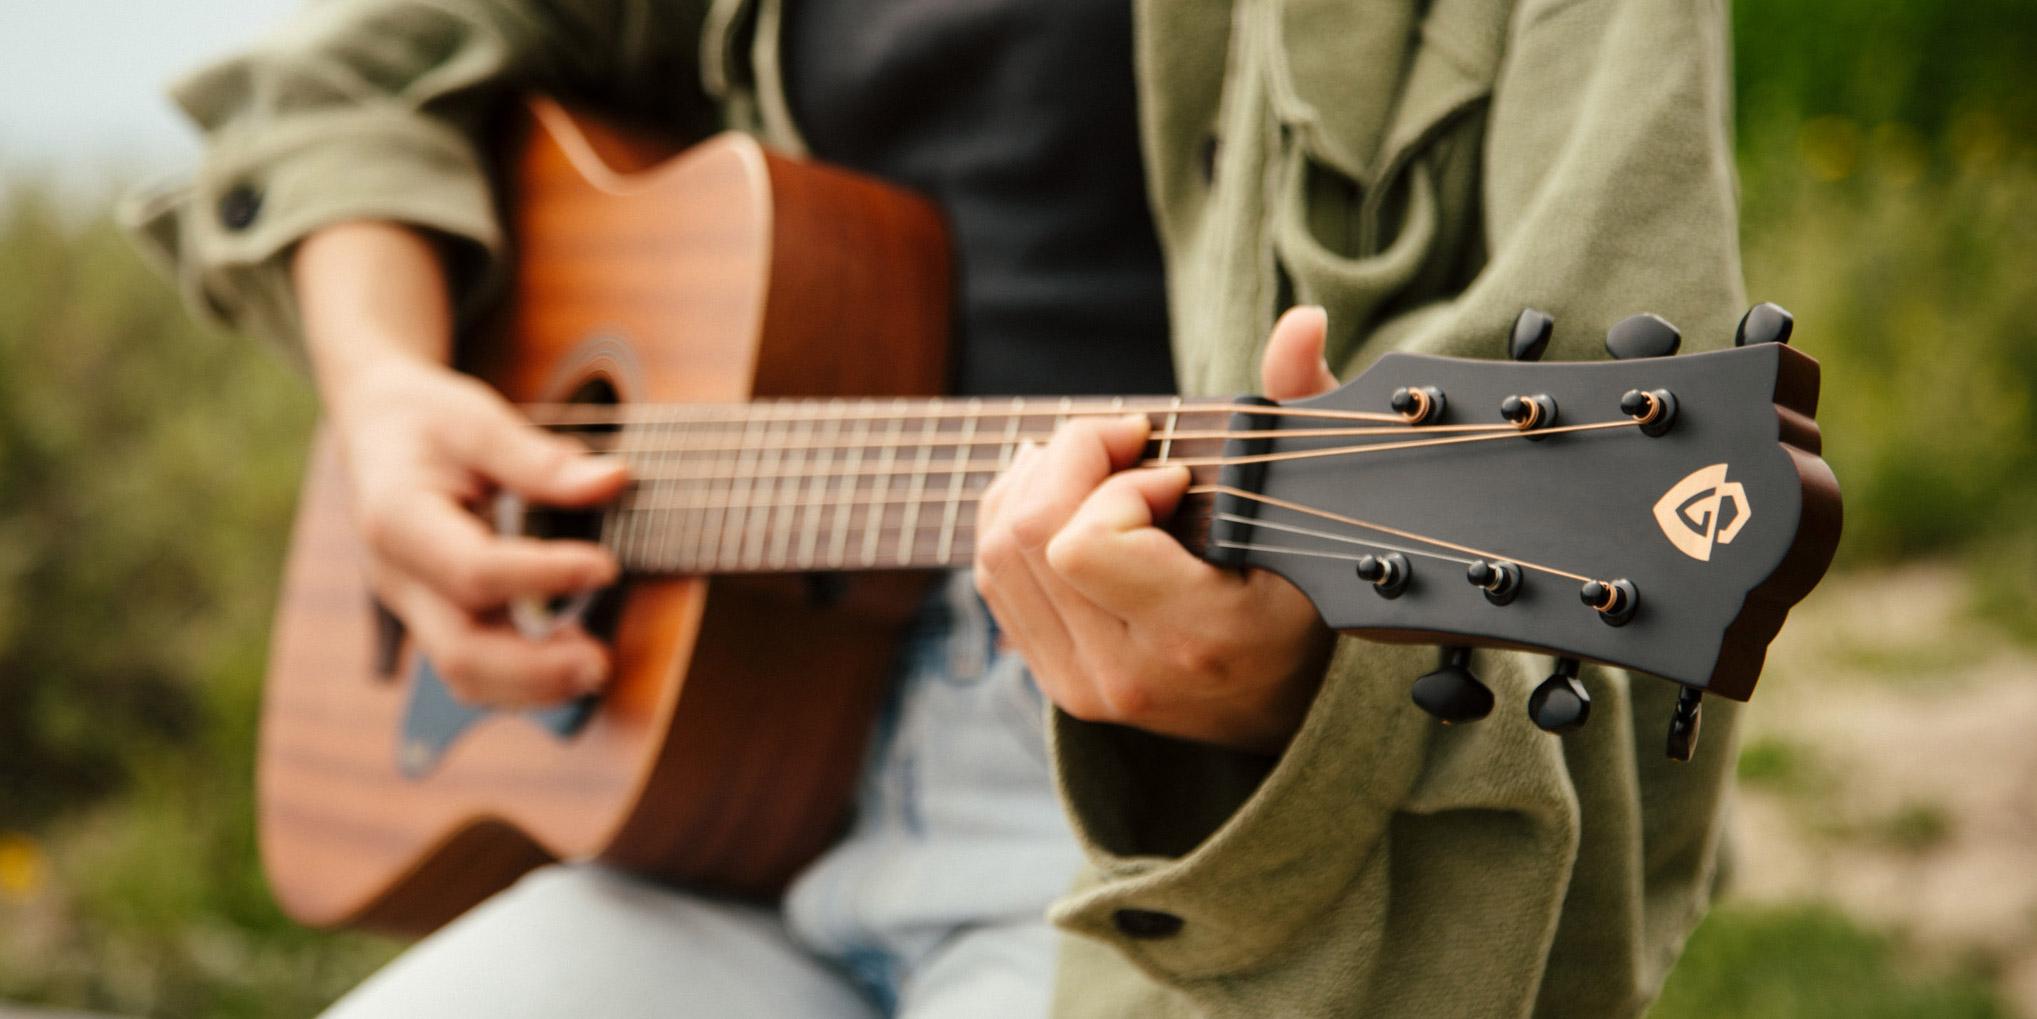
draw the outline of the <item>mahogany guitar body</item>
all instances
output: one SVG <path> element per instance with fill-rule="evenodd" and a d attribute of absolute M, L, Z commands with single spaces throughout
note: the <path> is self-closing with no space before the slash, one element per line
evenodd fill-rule
<path fill-rule="evenodd" d="M 925 584 L 924 576 L 867 572 L 844 580 L 846 595 L 817 603 L 800 577 L 632 579 L 613 622 L 616 681 L 583 727 L 565 738 L 518 714 L 492 714 L 461 735 L 425 775 L 404 775 L 399 734 L 419 663 L 407 648 L 391 676 L 377 675 L 377 624 L 339 457 L 322 436 L 307 477 L 271 650 L 258 761 L 259 837 L 268 880 L 287 913 L 305 923 L 428 932 L 548 859 L 602 859 L 634 872 L 738 895 L 769 896 L 840 831 L 900 628 Z M 946 241 L 938 217 L 923 200 L 857 176 L 779 157 L 736 135 L 708 141 L 675 160 L 580 122 L 540 100 L 511 191 L 518 254 L 506 320 L 460 364 L 520 403 L 560 402 L 594 385 L 626 402 L 731 403 L 762 396 L 934 395 L 944 384 L 949 291 Z"/>

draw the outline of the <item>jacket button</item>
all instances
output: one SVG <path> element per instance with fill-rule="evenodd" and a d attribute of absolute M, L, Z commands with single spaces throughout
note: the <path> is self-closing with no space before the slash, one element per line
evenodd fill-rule
<path fill-rule="evenodd" d="M 219 200 L 217 211 L 220 222 L 230 230 L 238 231 L 246 229 L 256 220 L 261 208 L 263 196 L 251 186 L 243 184 L 230 189 Z"/>
<path fill-rule="evenodd" d="M 1130 937 L 1138 939 L 1156 939 L 1169 937 L 1177 933 L 1184 923 L 1181 917 L 1164 912 L 1126 908 L 1117 910 L 1112 918 L 1120 931 Z"/>

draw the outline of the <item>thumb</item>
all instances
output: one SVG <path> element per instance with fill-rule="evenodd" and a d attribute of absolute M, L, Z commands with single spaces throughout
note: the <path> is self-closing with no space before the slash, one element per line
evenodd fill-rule
<path fill-rule="evenodd" d="M 544 432 L 508 412 L 486 425 L 486 435 L 474 445 L 472 467 L 498 484 L 534 502 L 558 506 L 584 506 L 606 501 L 618 494 L 628 479 L 621 457 L 598 456 L 576 441 Z"/>
<path fill-rule="evenodd" d="M 1321 306 L 1297 306 L 1286 311 L 1274 326 L 1262 359 L 1261 370 L 1264 395 L 1270 399 L 1285 401 L 1313 396 L 1337 387 L 1338 381 L 1328 368 L 1324 355 L 1327 332 L 1327 313 Z"/>

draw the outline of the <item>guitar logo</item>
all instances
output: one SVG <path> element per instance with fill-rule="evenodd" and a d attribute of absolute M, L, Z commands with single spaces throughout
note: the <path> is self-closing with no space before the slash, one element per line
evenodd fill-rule
<path fill-rule="evenodd" d="M 1699 561 L 1709 561 L 1715 544 L 1730 544 L 1752 516 L 1743 485 L 1726 481 L 1728 464 L 1720 463 L 1699 469 L 1678 482 L 1654 506 L 1654 516 L 1663 533 L 1678 550 Z"/>

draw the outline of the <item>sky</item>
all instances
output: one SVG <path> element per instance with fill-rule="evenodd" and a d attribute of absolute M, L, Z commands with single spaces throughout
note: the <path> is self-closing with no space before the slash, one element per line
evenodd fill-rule
<path fill-rule="evenodd" d="M 65 175 L 115 173 L 127 176 L 167 172 L 196 158 L 196 137 L 164 95 L 163 84 L 185 71 L 256 38 L 302 0 L 0 0 L 0 166 L 26 166 Z"/>

